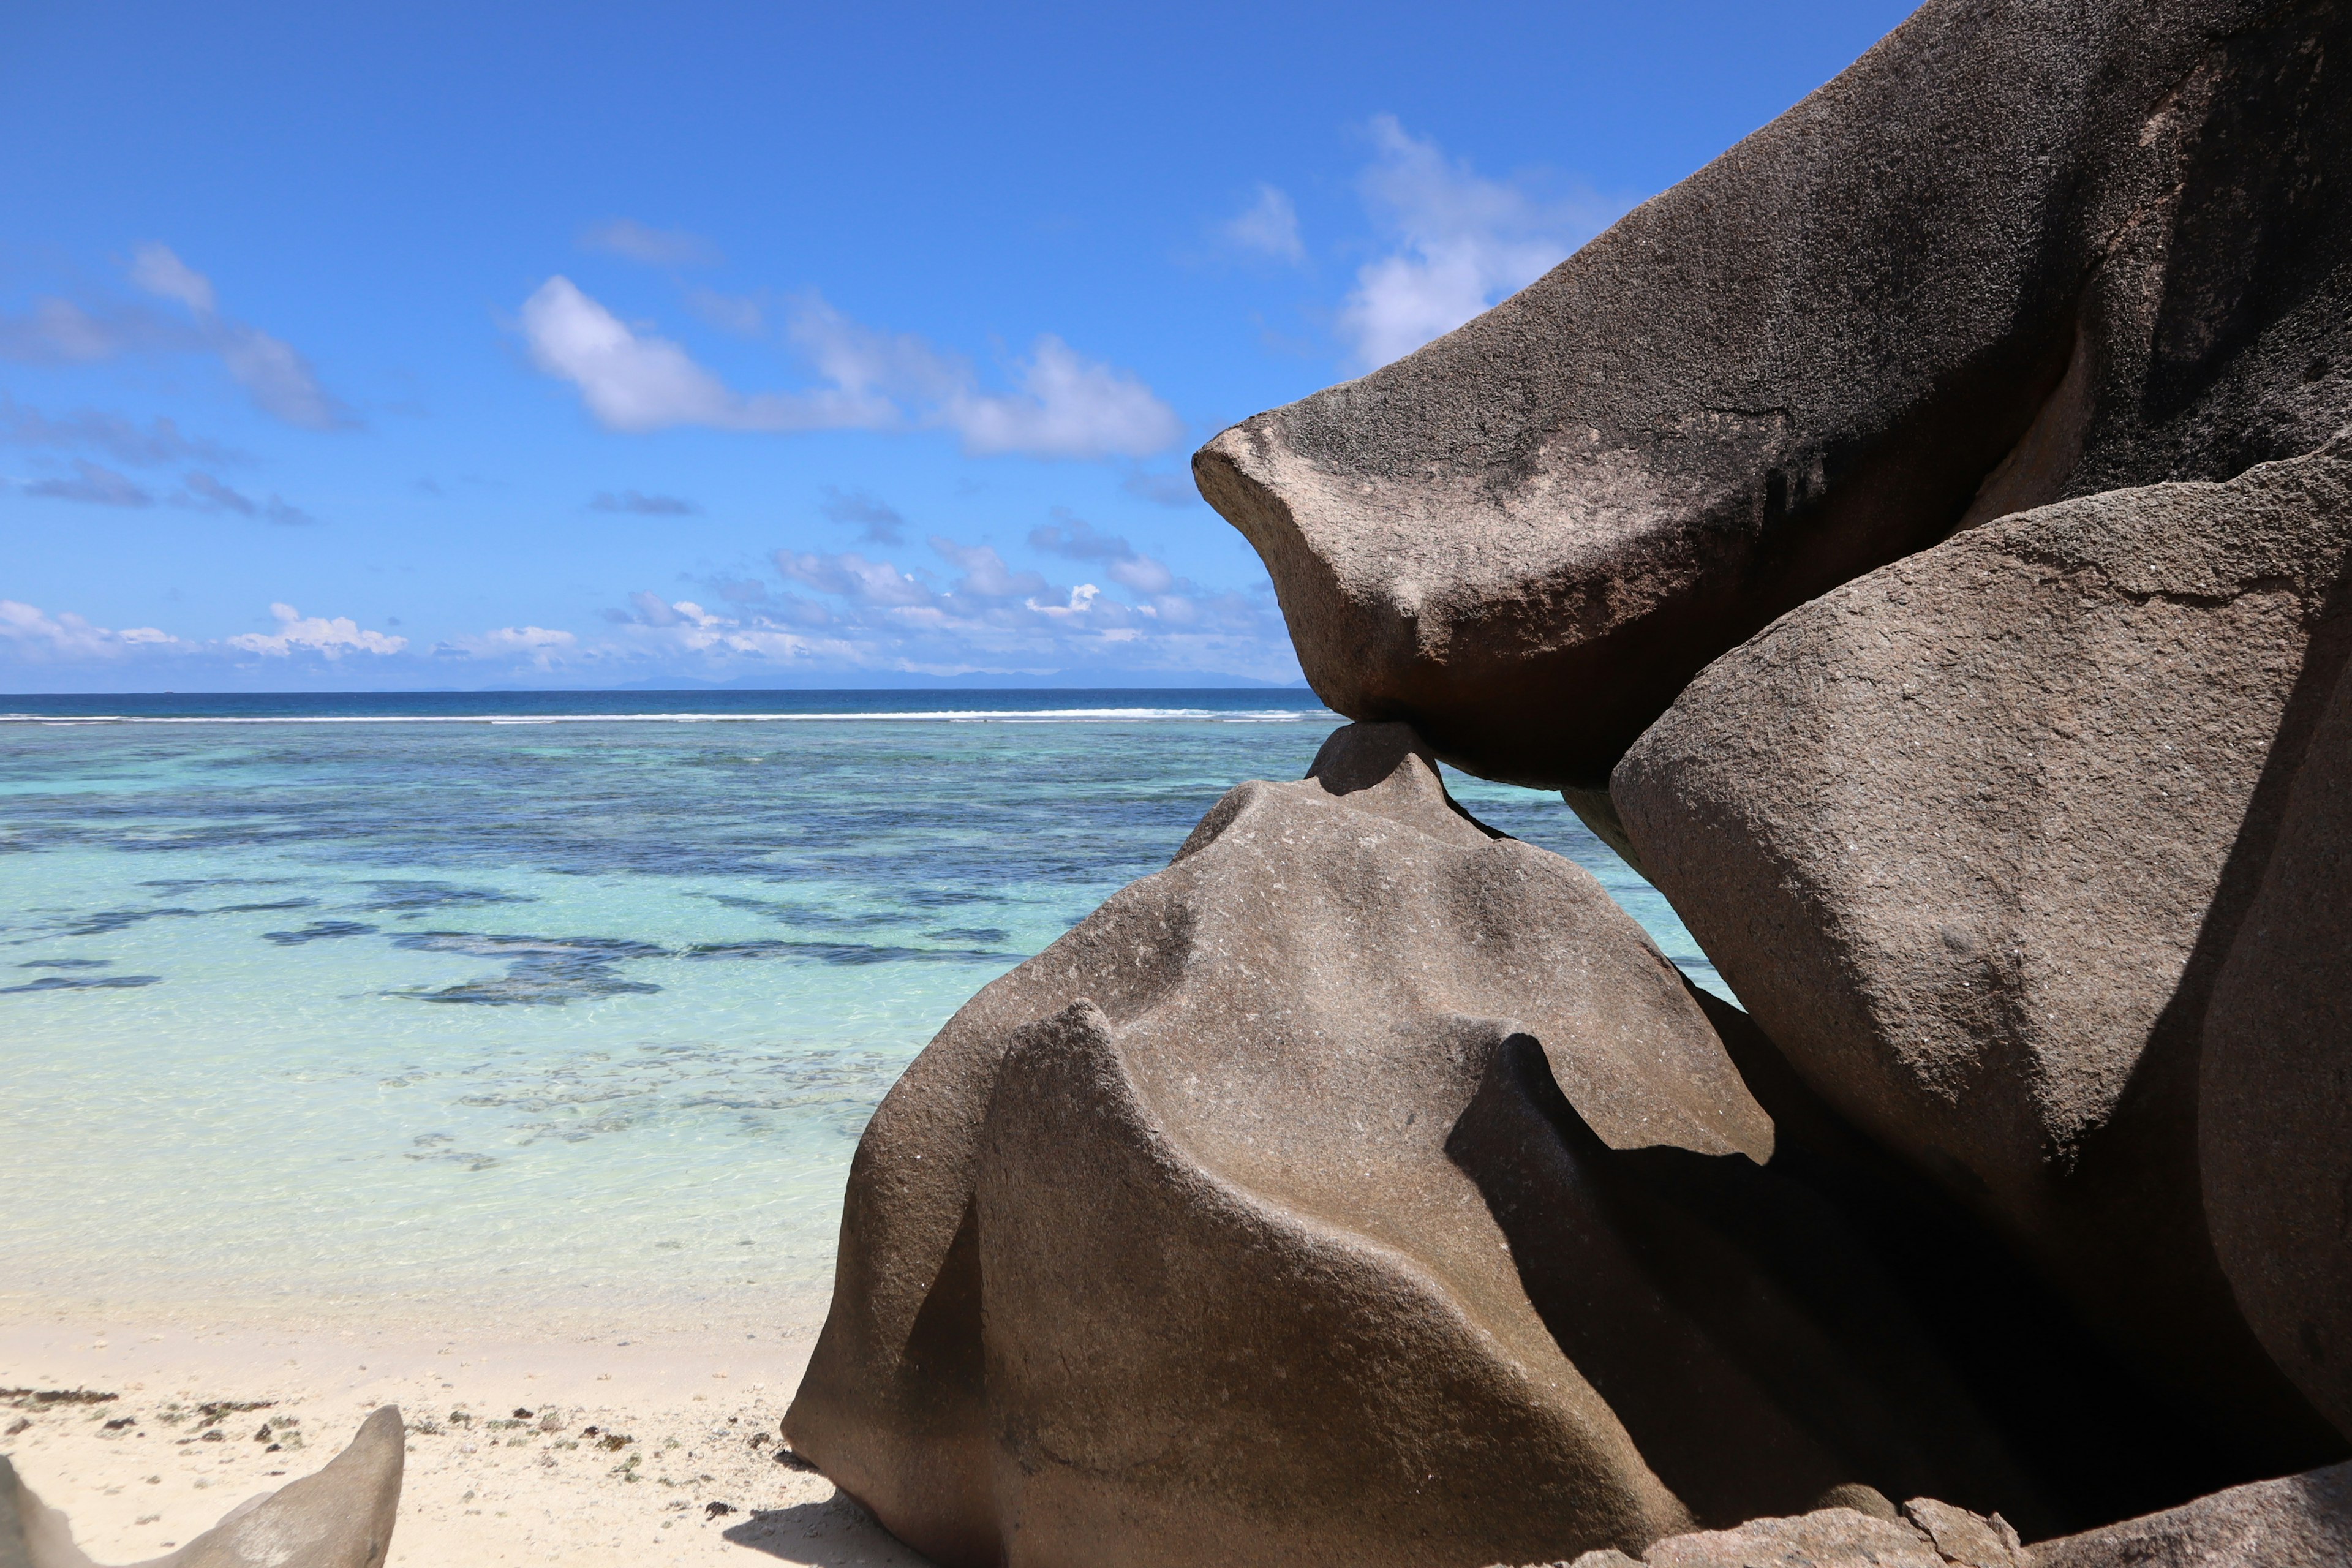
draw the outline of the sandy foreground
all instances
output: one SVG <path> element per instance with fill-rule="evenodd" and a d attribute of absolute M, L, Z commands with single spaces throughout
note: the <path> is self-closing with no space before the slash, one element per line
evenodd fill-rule
<path fill-rule="evenodd" d="M 486 1568 L 527 1563 L 923 1566 L 820 1476 L 778 1461 L 780 1420 L 809 1353 L 812 1333 L 690 1332 L 502 1339 L 448 1322 L 441 1338 L 377 1328 L 238 1329 L 83 1321 L 0 1322 L 0 1389 L 113 1393 L 115 1399 L 80 1404 L 0 1397 L 0 1447 L 43 1500 L 68 1512 L 79 1545 L 100 1563 L 139 1563 L 190 1541 L 239 1501 L 317 1469 L 341 1449 L 369 1410 L 394 1403 L 410 1425 L 405 1478 L 388 1568 Z"/>

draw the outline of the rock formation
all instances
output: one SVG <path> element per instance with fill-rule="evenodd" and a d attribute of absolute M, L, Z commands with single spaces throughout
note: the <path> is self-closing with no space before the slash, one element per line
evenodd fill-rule
<path fill-rule="evenodd" d="M 2205 1211 L 2213 1242 L 2238 1303 L 2271 1356 L 2347 1437 L 2352 1437 L 2352 680 L 2340 676 L 2294 781 L 2260 886 L 2242 920 L 2206 1012 L 2198 1124 Z"/>
<path fill-rule="evenodd" d="M 2352 1465 L 2338 1465 L 2307 1473 L 2232 1488 L 2159 1513 L 2030 1547 L 2031 1568 L 2329 1568 L 2352 1561 Z"/>
<path fill-rule="evenodd" d="M 317 1473 L 247 1500 L 227 1513 L 216 1526 L 166 1557 L 152 1560 L 141 1568 L 383 1568 L 397 1512 L 405 1447 L 405 1429 L 397 1408 L 386 1405 L 369 1415 L 348 1447 Z M 0 1568 L 96 1568 L 76 1545 L 64 1514 L 45 1505 L 24 1485 L 5 1458 L 0 1457 Z"/>
<path fill-rule="evenodd" d="M 835 1305 L 787 1426 L 795 1445 L 916 1546 L 951 1564 L 1608 1563 L 2076 1568 L 2342 1562 L 2352 1421 L 2352 4 L 2324 0 L 1933 0 L 1849 71 L 1496 309 L 1390 367 L 1224 431 L 1194 458 L 1202 492 L 1258 547 L 1316 691 L 1352 719 L 1302 784 L 1234 790 L 1176 857 L 958 1014 L 877 1113 L 854 1164 Z M 1699 998 L 1573 867 L 1484 831 L 1447 800 L 1431 759 L 1554 789 L 1657 881 L 1753 1016 Z"/>
<path fill-rule="evenodd" d="M 1450 802 L 1426 752 L 1402 726 L 1357 726 L 1334 735 L 1302 784 L 1241 785 L 1214 807 L 1168 868 L 1134 885 L 953 1018 L 878 1110 L 854 1162 L 833 1310 L 786 1424 L 793 1445 L 915 1547 L 948 1564 L 1465 1563 L 1559 1555 L 1802 1508 L 1867 1487 L 2031 1510 L 2034 1499 L 1936 1350 L 1828 1204 L 1767 1169 L 1776 1138 L 1704 1007 L 1630 919 L 1571 862 L 1484 830 Z"/>
<path fill-rule="evenodd" d="M 1560 788 L 1606 826 L 1602 786 L 1617 757 L 1703 666 L 1799 604 L 1972 523 L 2064 497 L 2175 479 L 2227 479 L 2252 463 L 2311 451 L 2352 414 L 2352 99 L 2334 75 L 2352 54 L 2352 14 L 2332 0 L 1932 0 L 1847 71 L 1498 307 L 1392 365 L 1228 429 L 1195 458 L 1201 490 L 1264 555 L 1309 682 L 1345 715 L 1412 721 L 1445 759 L 1491 777 Z"/>
<path fill-rule="evenodd" d="M 1732 1530 L 1687 1534 L 1660 1540 L 1638 1560 L 1611 1548 L 1586 1553 L 1570 1563 L 1551 1563 L 1544 1568 L 2035 1568 L 2013 1529 L 1997 1514 L 1988 1518 L 1928 1499 L 1916 1499 L 1899 1514 L 1890 1505 L 1866 1512 L 1847 1507 L 1828 1508 L 1800 1516 L 1756 1519 Z"/>
<path fill-rule="evenodd" d="M 1712 665 L 1626 754 L 1611 790 L 1642 861 L 1778 1048 L 1837 1110 L 2002 1222 L 2105 1330 L 2231 1427 L 2254 1475 L 2340 1454 L 2249 1336 L 2205 1237 L 2196 1142 L 2199 1044 L 2214 976 L 2275 836 L 2284 793 L 2352 632 L 2342 584 L 2352 557 L 2352 447 L 2261 467 L 2228 484 L 2170 484 L 2063 502 L 1989 524 L 1823 595 Z"/>
<path fill-rule="evenodd" d="M 2300 1475 L 2236 1487 L 2163 1512 L 2027 1547 L 1999 1515 L 1988 1518 L 1928 1499 L 1914 1499 L 1896 1518 L 1891 1508 L 1875 1516 L 1847 1508 L 1828 1509 L 1796 1517 L 1759 1519 L 1732 1530 L 1675 1536 L 1658 1541 L 1639 1559 L 1605 1548 L 1547 1568 L 1629 1568 L 1638 1561 L 1654 1568 L 2331 1568 L 2352 1560 L 2352 1465 L 2341 1465 Z"/>

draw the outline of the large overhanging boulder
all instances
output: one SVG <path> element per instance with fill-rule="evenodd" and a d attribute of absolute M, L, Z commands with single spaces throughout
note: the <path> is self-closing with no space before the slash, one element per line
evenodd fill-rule
<path fill-rule="evenodd" d="M 1562 788 L 1607 831 L 1604 784 L 1614 761 L 1700 668 L 1796 605 L 1972 523 L 2060 498 L 2173 479 L 2227 479 L 2254 462 L 2308 452 L 2352 416 L 2352 105 L 2338 76 L 2352 55 L 2352 10 L 2328 0 L 1933 0 L 1844 73 L 1496 309 L 1394 364 L 1231 428 L 1194 458 L 1201 490 L 1256 547 L 1269 567 L 1304 669 L 1320 697 L 1350 718 L 1412 721 L 1445 759 L 1490 777 Z"/>
<path fill-rule="evenodd" d="M 1611 789 L 1643 861 L 1769 1038 L 1840 1111 L 2003 1225 L 2116 1341 L 2174 1386 L 2192 1393 L 2237 1446 L 2242 1475 L 2273 1473 L 2343 1452 L 2248 1333 L 2208 1238 L 2198 1150 L 2199 1056 L 2215 977 L 2272 852 L 2287 789 L 2352 639 L 2352 443 L 2217 483 L 2168 484 L 2067 501 L 1989 524 L 1824 595 L 1710 666 L 1622 760 Z M 2283 1007 L 2341 945 L 2341 885 L 2289 887 L 2321 929 L 2275 928 L 2267 951 L 2299 966 L 2255 971 Z M 2302 1092 L 2298 1068 L 2342 1070 L 2342 1046 L 2315 1016 L 2285 1058 L 2253 1069 L 2268 1101 Z M 2344 1160 L 2300 1131 L 2283 1148 L 2244 1107 L 2216 1137 L 2252 1160 Z"/>
<path fill-rule="evenodd" d="M 1411 731 L 1392 724 L 1340 731 L 1301 784 L 1241 785 L 1213 809 L 1169 868 L 1137 883 L 958 1013 L 878 1109 L 853 1163 L 833 1309 L 785 1424 L 793 1445 L 913 1546 L 952 1565 L 1477 1564 L 1547 1558 L 1856 1497 L 1930 1492 L 2017 1514 L 2036 1502 L 1937 1352 L 1829 1205 L 1768 1169 L 1776 1138 L 1700 1000 L 1590 876 L 1565 859 L 1485 830 L 1457 810 Z"/>

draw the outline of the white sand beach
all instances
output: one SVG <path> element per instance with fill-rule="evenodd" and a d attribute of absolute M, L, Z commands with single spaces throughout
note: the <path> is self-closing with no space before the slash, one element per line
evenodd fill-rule
<path fill-rule="evenodd" d="M 242 1500 L 317 1469 L 342 1447 L 370 1409 L 396 1404 L 410 1426 L 405 1476 L 389 1568 L 491 1568 L 551 1563 L 919 1567 L 924 1561 L 896 1542 L 820 1476 L 779 1460 L 779 1423 L 810 1351 L 814 1326 L 527 1337 L 452 1322 L 402 1330 L 321 1323 L 260 1330 L 183 1321 L 117 1321 L 86 1315 L 44 1321 L 22 1316 L 0 1325 L 0 1388 L 113 1394 L 104 1402 L 44 1403 L 22 1395 L 0 1405 L 0 1447 L 43 1500 L 68 1512 L 79 1545 L 100 1563 L 142 1563 L 193 1538 Z"/>

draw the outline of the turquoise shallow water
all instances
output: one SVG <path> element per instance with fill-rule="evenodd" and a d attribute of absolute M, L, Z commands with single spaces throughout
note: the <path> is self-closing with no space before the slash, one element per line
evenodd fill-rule
<path fill-rule="evenodd" d="M 34 1309 L 687 1321 L 806 1317 L 829 1285 L 841 1185 L 856 1139 L 879 1096 L 956 1005 L 1167 858 L 1221 792 L 1241 779 L 1297 777 L 1336 719 L 1291 693 L 920 693 L 1 700 L 0 845 L 0 1126 L 12 1196 L 0 1209 L 0 1302 Z M 1463 802 L 1494 825 L 1585 863 L 1702 984 L 1720 986 L 1665 905 L 1549 795 L 1454 777 Z"/>

